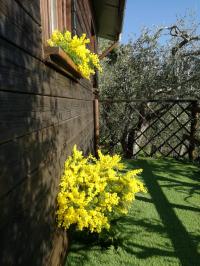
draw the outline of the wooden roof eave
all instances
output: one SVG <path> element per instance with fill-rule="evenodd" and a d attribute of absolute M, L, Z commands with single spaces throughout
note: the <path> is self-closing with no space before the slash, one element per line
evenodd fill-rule
<path fill-rule="evenodd" d="M 95 15 L 96 24 L 97 30 L 97 35 L 100 37 L 115 41 L 119 40 L 120 33 L 122 32 L 123 22 L 124 15 L 125 11 L 126 0 L 93 0 L 92 3 Z"/>

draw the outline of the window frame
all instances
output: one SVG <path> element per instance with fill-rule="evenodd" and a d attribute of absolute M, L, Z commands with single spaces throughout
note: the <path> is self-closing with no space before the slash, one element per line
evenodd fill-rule
<path fill-rule="evenodd" d="M 67 30 L 71 31 L 72 24 L 71 21 L 72 16 L 71 13 L 71 4 L 72 0 L 42 0 L 40 1 L 41 11 L 42 32 L 43 47 L 44 45 L 44 47 L 48 46 L 46 41 L 51 37 L 52 31 L 56 29 L 55 26 L 53 29 L 52 24 L 52 2 L 55 1 L 56 5 L 56 11 L 55 9 L 56 19 L 56 25 L 58 30 L 62 31 Z"/>
<path fill-rule="evenodd" d="M 61 48 L 55 47 L 49 47 L 46 40 L 50 39 L 52 32 L 57 28 L 52 26 L 52 20 L 54 25 L 56 25 L 58 30 L 61 31 L 69 30 L 73 35 L 77 34 L 77 4 L 77 0 L 40 0 L 42 29 L 43 57 L 44 62 L 58 71 L 60 71 L 74 79 L 79 79 L 84 77 L 77 71 L 77 69 L 75 65 L 68 55 L 65 56 L 65 52 Z M 95 31 L 94 20 L 90 1 L 88 1 L 92 16 L 90 23 L 90 43 L 88 46 L 92 52 L 96 52 L 97 48 L 97 43 Z M 52 11 L 52 7 L 53 1 L 56 6 L 56 10 Z M 55 11 L 56 22 L 52 19 L 52 15 Z M 93 84 L 96 79 L 96 74 L 91 81 Z"/>

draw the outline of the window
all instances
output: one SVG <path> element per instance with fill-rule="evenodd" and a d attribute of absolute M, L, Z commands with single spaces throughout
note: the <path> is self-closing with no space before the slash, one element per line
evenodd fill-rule
<path fill-rule="evenodd" d="M 57 29 L 61 31 L 66 30 L 72 31 L 71 30 L 71 1 L 73 0 L 41 0 L 41 12 L 42 26 L 43 42 L 45 47 L 46 45 L 46 40 L 49 39 L 53 31 Z"/>
<path fill-rule="evenodd" d="M 57 29 L 58 29 L 58 22 L 57 7 L 57 0 L 50 0 L 50 16 L 51 32 L 52 32 Z"/>
<path fill-rule="evenodd" d="M 86 33 L 88 38 L 90 38 L 90 44 L 88 44 L 88 48 L 92 50 L 90 51 L 96 52 L 96 45 L 95 30 L 91 5 L 90 0 L 41 0 L 41 11 L 43 46 L 43 57 L 46 63 L 47 64 L 53 66 L 57 71 L 61 71 L 72 77 L 81 78 L 81 74 L 77 71 L 77 67 L 71 59 L 61 48 L 57 47 L 50 47 L 47 45 L 47 41 L 51 36 L 53 31 L 57 29 L 60 31 L 64 31 L 69 30 L 74 35 L 76 34 L 80 36 L 82 33 Z"/>

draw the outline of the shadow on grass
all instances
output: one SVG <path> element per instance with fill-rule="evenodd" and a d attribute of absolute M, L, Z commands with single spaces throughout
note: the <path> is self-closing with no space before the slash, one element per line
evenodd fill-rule
<path fill-rule="evenodd" d="M 96 234 L 91 234 L 84 232 L 74 232 L 73 230 L 69 233 L 72 244 L 70 250 L 73 254 L 68 265 L 84 265 L 90 258 L 90 251 L 98 251 L 99 257 L 105 249 L 112 247 L 117 251 L 120 249 L 133 256 L 145 265 L 147 258 L 152 258 L 153 264 L 156 257 L 159 264 L 159 259 L 164 257 L 174 260 L 178 259 L 183 266 L 199 266 L 200 257 L 197 251 L 197 245 L 200 240 L 200 235 L 198 229 L 191 233 L 188 232 L 180 219 L 175 212 L 174 209 L 182 210 L 192 212 L 195 217 L 200 210 L 199 208 L 188 205 L 173 203 L 169 202 L 167 197 L 162 189 L 163 185 L 158 184 L 160 180 L 172 182 L 171 186 L 178 184 L 180 188 L 184 187 L 191 197 L 197 197 L 196 188 L 200 185 L 196 183 L 191 184 L 183 180 L 179 180 L 173 177 L 170 173 L 180 176 L 181 172 L 190 179 L 196 182 L 198 179 L 198 173 L 197 169 L 190 169 L 191 165 L 186 165 L 186 170 L 181 168 L 181 163 L 178 162 L 180 170 L 174 169 L 177 163 L 170 160 L 155 161 L 151 160 L 139 160 L 135 161 L 128 161 L 128 168 L 143 168 L 142 178 L 148 190 L 150 197 L 138 195 L 136 199 L 138 203 L 143 205 L 139 205 L 138 209 L 133 208 L 132 214 L 128 216 L 122 217 L 113 223 L 112 230 L 107 234 L 105 234 L 99 238 Z M 160 219 L 139 217 L 143 210 L 143 206 L 146 208 L 155 208 Z M 168 173 L 169 178 L 161 175 L 161 171 Z M 151 241 L 150 237 L 157 237 L 156 241 Z M 165 189 L 170 189 L 170 186 L 165 187 Z M 190 193 L 191 188 L 195 193 Z M 151 205 L 145 205 L 143 203 Z M 178 265 L 178 263 L 172 265 Z"/>
<path fill-rule="evenodd" d="M 166 229 L 166 231 L 173 245 L 175 253 L 178 258 L 183 266 L 189 266 L 193 265 L 195 266 L 199 265 L 200 260 L 200 256 L 197 252 L 197 247 L 195 243 L 194 239 L 186 230 L 184 226 L 177 216 L 163 191 L 162 190 L 159 184 L 155 174 L 152 173 L 152 170 L 155 170 L 157 164 L 153 163 L 151 166 L 151 161 L 145 160 L 138 161 L 137 160 L 137 165 L 144 169 L 142 175 L 153 203 Z M 162 160 L 163 164 L 158 163 L 158 168 L 159 172 L 163 171 L 164 172 L 171 172 L 170 166 L 172 162 L 170 160 L 167 164 L 166 161 Z M 197 175 L 192 175 L 190 170 L 190 178 L 197 180 Z M 185 167 L 186 166 L 182 167 L 185 176 L 187 175 L 185 171 Z M 182 173 L 177 170 L 177 174 L 180 175 Z M 177 163 L 179 166 L 180 168 L 180 163 Z M 191 167 L 189 164 L 188 166 L 190 169 Z"/>
<path fill-rule="evenodd" d="M 175 208 L 184 210 L 191 211 L 195 212 L 200 213 L 200 208 L 198 208 L 191 206 L 184 205 L 178 204 L 170 203 L 171 208 Z M 139 200 L 149 203 L 152 203 L 153 205 L 153 201 L 151 199 L 140 196 L 136 196 L 136 199 Z"/>

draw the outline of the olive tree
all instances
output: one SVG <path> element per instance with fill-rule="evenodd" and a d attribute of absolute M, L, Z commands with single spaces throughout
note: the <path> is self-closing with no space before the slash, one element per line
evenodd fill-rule
<path fill-rule="evenodd" d="M 181 99 L 185 98 L 200 99 L 200 36 L 196 33 L 197 29 L 192 24 L 192 29 L 185 28 L 184 19 L 175 24 L 169 27 L 160 27 L 153 30 L 144 29 L 139 38 L 135 40 L 131 40 L 126 44 L 122 44 L 109 55 L 103 62 L 104 71 L 100 76 L 100 99 L 104 100 L 101 110 L 101 143 L 108 147 L 112 151 L 116 149 L 120 145 L 126 157 L 131 157 L 134 149 L 138 148 L 134 141 L 140 132 L 144 131 L 150 122 L 154 115 L 147 115 L 148 109 L 141 101 L 133 105 L 131 100 L 138 99 L 148 100 L 155 99 Z M 160 42 L 163 34 L 168 35 L 168 40 L 164 44 Z M 157 114 L 165 111 L 161 109 L 156 111 Z M 142 136 L 139 141 L 142 141 Z"/>

